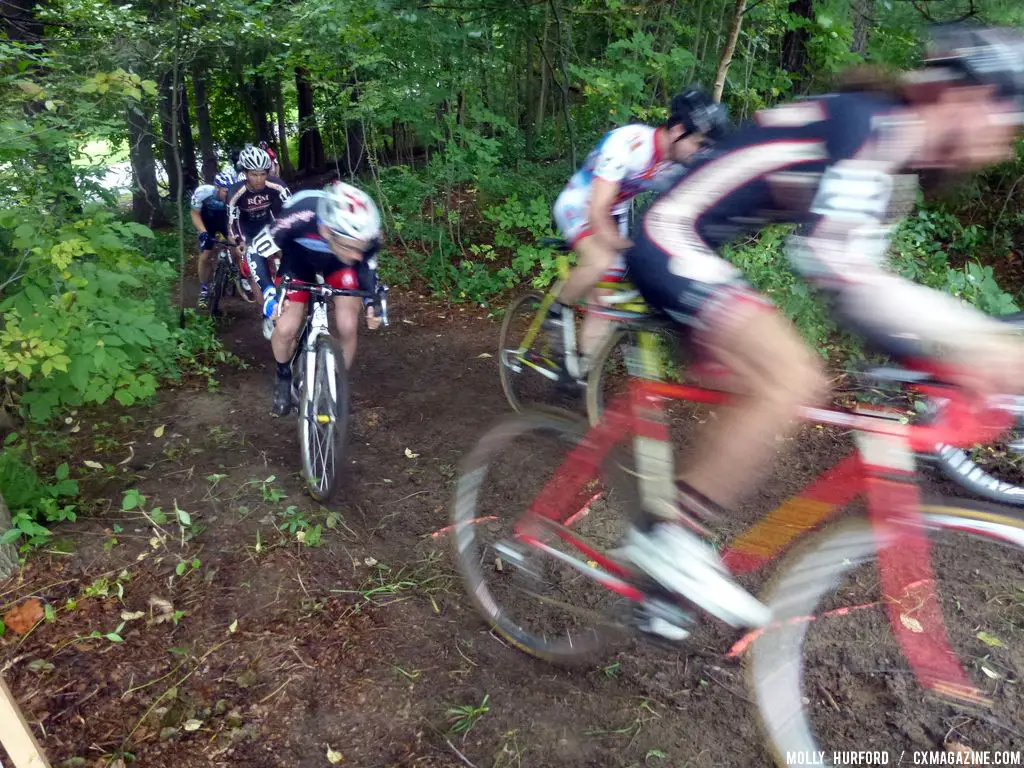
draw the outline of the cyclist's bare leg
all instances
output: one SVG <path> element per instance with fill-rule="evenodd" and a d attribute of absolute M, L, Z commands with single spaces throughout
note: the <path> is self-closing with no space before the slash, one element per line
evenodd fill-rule
<path fill-rule="evenodd" d="M 778 313 L 751 305 L 746 317 L 715 334 L 707 345 L 717 361 L 728 367 L 738 380 L 741 391 L 746 393 L 707 427 L 695 443 L 695 450 L 679 479 L 717 504 L 729 508 L 754 489 L 773 458 L 778 436 L 790 433 L 796 428 L 799 407 L 816 403 L 826 393 L 827 385 L 819 360 L 800 338 L 794 327 Z"/>
<path fill-rule="evenodd" d="M 271 341 L 275 361 L 282 364 L 288 363 L 293 355 L 298 335 L 301 329 L 305 318 L 306 306 L 304 302 L 285 300 L 279 317 L 276 322 Z"/>
<path fill-rule="evenodd" d="M 578 257 L 578 263 L 571 271 L 557 299 L 562 303 L 570 306 L 581 300 L 609 268 L 615 256 L 615 252 L 603 244 L 595 236 L 588 236 L 576 242 L 574 249 Z"/>
<path fill-rule="evenodd" d="M 346 369 L 350 371 L 356 352 L 360 314 L 362 307 L 362 299 L 358 297 L 346 296 L 339 296 L 334 298 L 334 314 L 337 334 L 342 348 Z"/>
<path fill-rule="evenodd" d="M 589 307 L 583 318 L 580 340 L 580 351 L 588 360 L 592 360 L 594 355 L 598 350 L 602 341 L 612 325 L 612 321 L 595 313 Z M 594 289 L 590 296 L 590 302 L 594 305 L 599 305 L 602 299 L 612 294 L 612 292 L 604 289 Z"/>
<path fill-rule="evenodd" d="M 198 275 L 200 284 L 208 284 L 213 274 L 212 256 L 213 250 L 202 250 L 199 252 L 198 265 Z"/>

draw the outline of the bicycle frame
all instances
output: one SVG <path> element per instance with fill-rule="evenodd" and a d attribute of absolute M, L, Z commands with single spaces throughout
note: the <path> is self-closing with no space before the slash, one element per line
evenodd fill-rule
<path fill-rule="evenodd" d="M 871 522 L 877 533 L 879 566 L 890 619 L 899 644 L 919 681 L 930 689 L 966 703 L 985 703 L 985 697 L 972 685 L 950 649 L 934 585 L 913 466 L 915 451 L 929 452 L 938 444 L 966 445 L 993 440 L 1013 422 L 1012 408 L 976 402 L 952 387 L 925 383 L 910 386 L 923 394 L 939 394 L 947 400 L 939 419 L 928 427 L 895 422 L 892 413 L 873 414 L 805 407 L 799 416 L 814 423 L 848 428 L 858 433 L 857 446 L 851 453 L 734 539 L 723 553 L 724 564 L 735 574 L 757 571 L 773 560 L 795 540 L 824 522 L 860 495 L 866 495 Z M 589 484 L 612 449 L 626 438 L 633 439 L 640 499 L 646 511 L 675 511 L 672 453 L 664 411 L 665 401 L 680 400 L 724 406 L 736 396 L 725 391 L 632 376 L 627 391 L 614 399 L 600 420 L 568 455 L 513 529 L 520 540 L 566 563 L 626 599 L 642 603 L 647 595 L 635 585 L 626 567 L 573 534 L 569 526 L 588 513 L 590 504 L 596 497 Z M 543 528 L 585 555 L 585 562 L 548 545 L 538 535 Z M 641 333 L 641 352 L 651 372 L 657 370 L 651 334 Z M 896 536 L 900 547 L 890 546 Z"/>
<path fill-rule="evenodd" d="M 520 364 L 526 365 L 551 380 L 558 381 L 558 373 L 536 363 L 525 354 L 533 345 L 549 309 L 565 284 L 569 273 L 568 257 L 563 252 L 557 256 L 559 277 L 543 297 L 539 308 L 520 344 L 519 348 L 509 355 L 510 350 L 504 350 L 501 364 L 514 368 Z M 598 302 L 596 307 L 588 307 L 585 311 L 594 313 L 611 320 L 633 320 L 648 313 L 647 305 L 633 290 L 629 284 L 600 281 L 595 287 L 599 290 L 610 291 L 612 295 Z M 564 329 L 566 368 L 571 375 L 578 376 L 582 373 L 582 361 L 576 338 L 575 325 L 569 322 Z M 621 296 L 627 296 L 626 300 L 622 300 Z"/>

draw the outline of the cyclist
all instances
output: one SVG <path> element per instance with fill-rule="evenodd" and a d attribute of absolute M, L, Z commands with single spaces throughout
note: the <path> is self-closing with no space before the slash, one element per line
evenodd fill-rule
<path fill-rule="evenodd" d="M 282 252 L 278 282 L 286 275 L 305 282 L 314 282 L 319 273 L 331 287 L 373 292 L 376 285 L 376 254 L 381 233 L 380 215 L 372 199 L 364 192 L 348 184 L 338 182 L 329 185 L 322 191 L 306 191 L 298 193 L 287 202 L 271 233 Z M 276 364 L 276 374 L 272 413 L 279 417 L 290 411 L 292 374 L 289 364 L 303 323 L 308 295 L 301 291 L 288 291 L 270 340 Z M 335 297 L 334 302 L 334 319 L 347 370 L 351 368 L 356 350 L 360 308 L 364 302 L 357 297 Z M 265 262 L 258 265 L 257 278 L 264 290 L 264 316 L 271 319 L 277 312 L 277 299 Z M 380 326 L 381 320 L 372 303 L 367 299 L 367 326 L 373 331 Z"/>
<path fill-rule="evenodd" d="M 802 225 L 787 251 L 795 269 L 829 296 L 839 319 L 874 345 L 904 359 L 941 360 L 948 379 L 979 394 L 1016 392 L 1024 376 L 1019 348 L 1006 335 L 1002 325 L 949 296 L 899 278 L 882 267 L 890 231 L 901 203 L 893 192 L 901 171 L 965 172 L 1008 158 L 1024 111 L 1024 39 L 1014 30 L 958 26 L 936 30 L 924 66 L 891 88 L 861 83 L 835 93 L 765 110 L 699 162 L 649 207 L 626 262 L 633 280 L 648 301 L 688 328 L 694 347 L 729 368 L 746 396 L 710 424 L 695 456 L 680 478 L 677 515 L 651 510 L 645 524 L 630 531 L 621 555 L 653 579 L 733 625 L 759 625 L 769 620 L 768 610 L 731 579 L 717 555 L 691 529 L 697 521 L 737 504 L 753 488 L 774 454 L 777 436 L 791 428 L 799 407 L 822 398 L 826 388 L 821 366 L 792 327 L 743 281 L 738 270 L 715 253 L 720 247 L 772 218 Z M 901 201 L 908 210 L 914 199 Z"/>
<path fill-rule="evenodd" d="M 247 245 L 258 235 L 263 228 L 269 226 L 279 214 L 284 203 L 290 196 L 289 189 L 281 179 L 268 175 L 272 164 L 271 158 L 262 148 L 248 146 L 240 152 L 239 161 L 245 175 L 245 180 L 236 183 L 230 190 L 228 200 L 229 224 L 229 234 L 237 240 L 239 252 L 248 260 L 263 262 L 263 258 L 247 249 Z M 248 272 L 255 272 L 254 263 L 248 262 Z M 243 284 L 244 289 L 249 290 L 248 286 Z"/>
<path fill-rule="evenodd" d="M 227 200 L 229 188 L 236 182 L 234 172 L 225 170 L 217 174 L 212 185 L 201 185 L 194 192 L 191 198 L 191 219 L 197 231 L 199 251 L 198 272 L 200 284 L 198 302 L 199 308 L 204 308 L 208 305 L 209 283 L 213 270 L 210 257 L 216 235 L 220 235 L 226 239 L 228 235 L 228 223 Z"/>
<path fill-rule="evenodd" d="M 270 176 L 280 176 L 280 166 L 277 157 L 277 155 L 273 148 L 266 141 L 262 141 L 258 144 L 260 148 L 267 152 L 270 157 L 272 162 L 272 166 L 270 170 Z"/>
<path fill-rule="evenodd" d="M 672 171 L 674 163 L 681 163 L 693 157 L 707 138 L 720 138 L 727 124 L 725 108 L 717 104 L 699 87 L 691 86 L 673 98 L 668 119 L 659 127 L 637 124 L 620 127 L 606 134 L 573 176 L 554 204 L 553 215 L 560 232 L 577 254 L 579 260 L 549 311 L 544 327 L 553 334 L 558 348 L 564 347 L 561 335 L 565 324 L 573 316 L 568 307 L 582 300 L 603 276 L 611 282 L 621 281 L 624 269 L 620 253 L 631 245 L 625 234 L 627 203 L 634 196 L 650 189 Z M 584 318 L 580 348 L 585 356 L 591 355 L 607 324 L 590 312 Z"/>

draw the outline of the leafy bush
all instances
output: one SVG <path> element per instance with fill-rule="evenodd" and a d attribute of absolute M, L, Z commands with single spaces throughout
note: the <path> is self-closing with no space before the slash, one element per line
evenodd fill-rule
<path fill-rule="evenodd" d="M 75 505 L 67 502 L 78 494 L 78 483 L 69 477 L 69 466 L 64 462 L 56 468 L 52 482 L 44 482 L 25 459 L 25 446 L 19 443 L 16 435 L 10 435 L 5 441 L 4 447 L 0 452 L 0 491 L 12 516 L 12 528 L 0 535 L 0 543 L 8 543 L 23 538 L 32 544 L 41 542 L 49 536 L 49 531 L 39 522 L 55 522 L 76 519 Z"/>

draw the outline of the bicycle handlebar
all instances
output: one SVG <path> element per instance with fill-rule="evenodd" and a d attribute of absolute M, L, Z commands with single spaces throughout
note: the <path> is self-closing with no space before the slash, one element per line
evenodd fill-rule
<path fill-rule="evenodd" d="M 352 289 L 338 289 L 322 283 L 311 283 L 299 280 L 286 275 L 277 286 L 276 291 L 279 303 L 286 290 L 298 290 L 305 291 L 323 298 L 342 297 L 355 297 L 372 300 L 371 302 L 379 312 L 383 327 L 389 327 L 388 312 L 388 286 L 382 283 L 378 283 L 374 291 L 364 291 Z"/>

